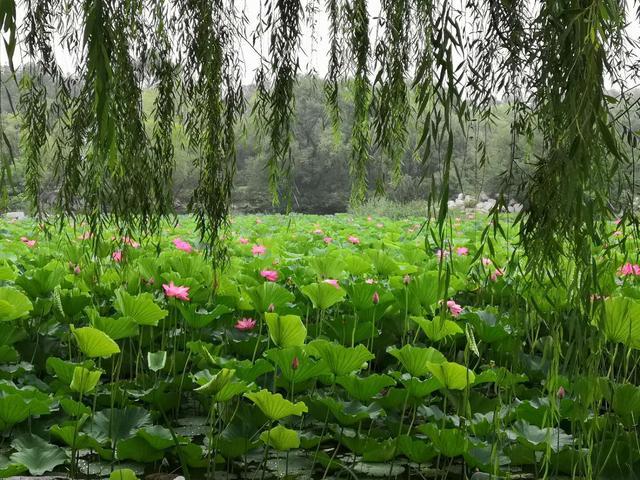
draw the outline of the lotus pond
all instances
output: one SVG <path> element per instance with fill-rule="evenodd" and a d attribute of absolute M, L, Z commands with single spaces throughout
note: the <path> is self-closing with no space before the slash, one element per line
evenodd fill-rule
<path fill-rule="evenodd" d="M 613 224 L 610 245 L 593 248 L 601 289 L 587 314 L 568 303 L 570 285 L 536 283 L 523 272 L 509 234 L 479 250 L 486 217 L 450 218 L 451 241 L 440 251 L 429 243 L 419 221 L 341 216 L 330 217 L 298 216 L 236 216 L 227 239 L 231 256 L 223 270 L 214 270 L 199 248 L 192 219 L 180 218 L 180 225 L 165 229 L 161 240 L 106 236 L 99 243 L 85 227 L 67 228 L 48 239 L 29 221 L 0 224 L 0 475 L 63 475 L 71 477 L 129 479 L 162 472 L 192 478 L 491 478 L 636 478 L 640 471 L 638 348 L 640 344 L 640 267 L 633 264 L 636 246 Z"/>

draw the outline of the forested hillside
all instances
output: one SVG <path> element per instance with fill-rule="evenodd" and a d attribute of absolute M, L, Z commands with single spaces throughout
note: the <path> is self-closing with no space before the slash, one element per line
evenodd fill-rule
<path fill-rule="evenodd" d="M 347 160 L 351 153 L 349 143 L 351 133 L 353 100 L 348 84 L 341 91 L 341 124 L 337 132 L 327 119 L 322 79 L 313 77 L 299 78 L 296 95 L 296 117 L 293 133 L 291 210 L 306 213 L 332 213 L 345 211 L 348 207 L 350 191 L 350 178 Z M 453 150 L 454 174 L 450 180 L 450 193 L 452 197 L 461 192 L 477 197 L 481 192 L 494 197 L 500 190 L 501 176 L 509 167 L 511 156 L 510 112 L 507 103 L 495 106 L 492 125 L 477 131 L 471 130 L 466 137 L 461 132 L 455 136 Z M 251 114 L 255 89 L 246 87 L 246 111 L 238 127 L 237 168 L 233 197 L 233 206 L 236 211 L 251 212 L 285 211 L 287 207 L 285 200 L 275 207 L 272 202 L 273 196 L 269 189 L 266 168 L 267 154 Z M 400 202 L 426 199 L 433 179 L 439 180 L 440 156 L 444 147 L 435 144 L 431 155 L 425 163 L 423 151 L 416 151 L 416 125 L 407 125 L 409 136 L 404 151 L 402 170 L 393 175 L 388 168 L 383 168 L 385 160 L 378 149 L 370 152 L 374 160 L 369 168 L 370 184 L 381 186 L 389 200 Z M 14 80 L 5 68 L 2 72 L 3 85 L 0 103 L 7 141 L 2 143 L 1 150 L 4 161 L 14 161 L 12 186 L 5 201 L 5 209 L 26 209 L 24 194 L 24 166 L 20 156 L 20 144 L 18 102 L 20 95 L 21 71 Z M 177 117 L 174 132 L 176 159 L 174 186 L 177 211 L 184 211 L 198 180 L 192 167 L 194 155 L 187 146 L 181 120 Z M 522 176 L 527 170 L 527 164 L 522 152 L 531 154 L 532 147 L 523 146 L 520 150 L 517 167 L 510 173 Z M 150 120 L 155 90 L 151 86 L 144 93 L 144 108 Z M 48 97 L 55 95 L 52 84 L 45 82 Z M 44 181 L 50 193 L 55 191 L 56 186 Z M 486 151 L 484 163 L 478 152 L 484 147 Z M 511 192 L 519 201 L 518 192 Z M 152 126 L 148 119 L 149 131 Z"/>

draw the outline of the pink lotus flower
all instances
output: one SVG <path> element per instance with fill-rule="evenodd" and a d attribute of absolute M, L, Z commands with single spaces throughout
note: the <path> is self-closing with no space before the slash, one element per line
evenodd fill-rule
<path fill-rule="evenodd" d="M 379 293 L 377 291 L 373 293 L 372 297 L 372 301 L 374 305 L 377 305 L 379 303 L 380 299 Z"/>
<path fill-rule="evenodd" d="M 116 263 L 120 263 L 122 260 L 122 251 L 118 250 L 117 250 L 112 253 L 112 258 Z"/>
<path fill-rule="evenodd" d="M 272 282 L 276 282 L 278 279 L 278 272 L 273 270 L 261 270 L 260 275 L 268 281 Z"/>
<path fill-rule="evenodd" d="M 618 225 L 620 224 L 622 220 L 621 218 L 617 218 L 614 223 L 616 224 L 614 225 Z"/>
<path fill-rule="evenodd" d="M 124 236 L 122 238 L 123 243 L 130 246 L 135 249 L 139 248 L 140 246 L 140 244 L 134 240 L 128 237 Z"/>
<path fill-rule="evenodd" d="M 324 234 L 322 233 L 324 232 L 320 229 L 318 228 L 314 230 L 313 229 L 313 234 L 320 235 Z"/>
<path fill-rule="evenodd" d="M 438 260 L 442 260 L 447 257 L 448 257 L 449 253 L 447 250 L 443 250 L 439 249 L 436 252 L 436 256 L 440 259 Z"/>
<path fill-rule="evenodd" d="M 561 400 L 565 397 L 566 393 L 564 388 L 563 387 L 561 385 L 557 391 L 556 395 L 559 400 Z"/>
<path fill-rule="evenodd" d="M 448 302 L 447 300 L 447 306 L 452 316 L 456 317 L 463 311 L 463 307 L 458 304 L 454 301 L 453 300 L 449 300 Z"/>
<path fill-rule="evenodd" d="M 497 281 L 497 278 L 504 275 L 504 271 L 502 269 L 498 268 L 490 275 L 491 282 L 492 281 Z"/>
<path fill-rule="evenodd" d="M 78 238 L 78 239 L 83 240 L 87 240 L 91 238 L 93 238 L 94 234 L 88 231 L 86 232 L 85 232 L 81 235 Z"/>
<path fill-rule="evenodd" d="M 375 280 L 371 278 L 367 278 L 364 282 L 370 285 L 375 284 L 376 282 Z"/>
<path fill-rule="evenodd" d="M 235 323 L 235 328 L 240 331 L 247 331 L 251 330 L 255 327 L 256 323 L 256 321 L 250 318 L 243 318 L 239 320 L 238 320 L 236 324 Z"/>
<path fill-rule="evenodd" d="M 469 254 L 468 248 L 464 247 L 458 247 L 456 250 L 457 255 L 460 256 L 465 256 Z"/>
<path fill-rule="evenodd" d="M 189 301 L 188 293 L 190 288 L 186 286 L 178 286 L 173 283 L 173 281 L 170 281 L 169 285 L 165 284 L 162 285 L 164 292 L 167 297 L 173 297 L 185 301 Z"/>
<path fill-rule="evenodd" d="M 252 248 L 252 253 L 254 256 L 266 254 L 266 247 L 263 245 L 254 245 Z"/>
<path fill-rule="evenodd" d="M 239 243 L 245 245 L 249 243 L 249 239 L 248 239 L 244 237 L 240 237 L 239 239 Z"/>
<path fill-rule="evenodd" d="M 618 275 L 622 276 L 633 275 L 640 275 L 640 266 L 636 264 L 632 264 L 628 262 L 623 265 L 622 265 L 618 271 Z"/>
<path fill-rule="evenodd" d="M 352 235 L 348 237 L 348 241 L 353 244 L 358 244 L 360 243 L 360 239 L 357 237 Z"/>
<path fill-rule="evenodd" d="M 617 230 L 612 233 L 612 236 L 617 237 L 619 237 L 623 235 L 623 232 L 619 231 L 621 230 Z"/>
<path fill-rule="evenodd" d="M 329 244 L 334 240 L 332 239 L 334 238 L 326 236 L 328 237 L 324 237 L 323 241 L 324 241 L 325 244 Z"/>
<path fill-rule="evenodd" d="M 326 279 L 322 282 L 333 286 L 336 288 L 339 288 L 339 284 L 338 280 L 334 279 Z"/>
<path fill-rule="evenodd" d="M 192 247 L 188 242 L 184 241 L 180 238 L 177 238 L 172 241 L 177 249 L 185 252 L 189 253 L 192 251 Z"/>
<path fill-rule="evenodd" d="M 73 270 L 74 272 L 74 274 L 79 275 L 81 273 L 81 269 L 80 266 L 76 265 Z"/>
<path fill-rule="evenodd" d="M 36 240 L 31 240 L 24 236 L 20 238 L 20 239 L 22 243 L 31 248 L 35 246 L 36 242 Z"/>
<path fill-rule="evenodd" d="M 483 257 L 482 259 L 482 263 L 484 266 L 488 266 L 492 264 L 492 262 L 489 258 Z"/>

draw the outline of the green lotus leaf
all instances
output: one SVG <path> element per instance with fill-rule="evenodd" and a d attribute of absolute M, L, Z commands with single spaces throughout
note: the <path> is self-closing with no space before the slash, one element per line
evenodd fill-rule
<path fill-rule="evenodd" d="M 20 359 L 18 351 L 14 347 L 7 345 L 0 345 L 0 364 L 4 363 L 4 364 L 17 362 Z"/>
<path fill-rule="evenodd" d="M 357 311 L 365 311 L 371 309 L 375 306 L 372 299 L 375 292 L 379 290 L 378 286 L 362 282 L 363 283 L 353 283 L 347 287 L 349 299 L 350 302 Z"/>
<path fill-rule="evenodd" d="M 55 374 L 63 384 L 68 385 L 72 382 L 75 368 L 79 366 L 89 369 L 93 368 L 95 364 L 91 359 L 81 363 L 77 363 L 66 361 L 56 357 L 49 357 L 46 361 L 46 365 L 47 371 Z"/>
<path fill-rule="evenodd" d="M 15 288 L 9 287 L 0 287 L 0 321 L 3 322 L 16 320 L 29 314 L 29 312 L 33 310 L 33 305 L 27 296 Z"/>
<path fill-rule="evenodd" d="M 21 275 L 16 278 L 15 283 L 21 287 L 31 298 L 48 297 L 58 285 L 59 286 L 67 271 L 65 267 L 59 261 L 55 260 L 50 262 L 42 268 L 36 268 L 27 270 Z"/>
<path fill-rule="evenodd" d="M 407 435 L 402 435 L 397 438 L 397 446 L 400 453 L 405 456 L 411 461 L 420 464 L 425 464 L 438 455 L 438 453 L 433 444 L 420 439 L 413 438 Z"/>
<path fill-rule="evenodd" d="M 428 320 L 423 317 L 412 316 L 411 319 L 420 326 L 420 327 L 430 340 L 436 342 L 448 337 L 464 333 L 462 329 L 456 322 L 441 317 L 437 317 L 433 320 Z"/>
<path fill-rule="evenodd" d="M 631 384 L 625 384 L 615 387 L 612 404 L 613 410 L 619 415 L 633 415 L 636 419 L 640 413 L 640 388 Z"/>
<path fill-rule="evenodd" d="M 71 329 L 80 349 L 85 356 L 92 358 L 98 357 L 107 358 L 115 354 L 120 353 L 120 349 L 116 342 L 105 333 L 93 327 L 87 327 L 75 328 L 72 324 Z"/>
<path fill-rule="evenodd" d="M 25 472 L 28 471 L 27 467 L 18 463 L 11 462 L 5 455 L 0 455 L 0 478 L 5 478 L 16 477 Z"/>
<path fill-rule="evenodd" d="M 457 457 L 467 452 L 469 445 L 468 439 L 463 430 L 443 428 L 433 423 L 420 425 L 419 430 L 430 438 L 437 450 L 443 455 L 450 458 Z"/>
<path fill-rule="evenodd" d="M 118 469 L 113 471 L 109 476 L 109 480 L 138 480 L 137 476 L 133 470 L 126 468 Z"/>
<path fill-rule="evenodd" d="M 604 300 L 604 310 L 601 315 L 592 322 L 602 331 L 607 339 L 613 342 L 622 343 L 631 348 L 640 349 L 640 303 L 628 297 L 610 297 Z"/>
<path fill-rule="evenodd" d="M 48 430 L 52 437 L 60 440 L 70 447 L 78 449 L 91 449 L 96 450 L 101 448 L 101 444 L 95 439 L 79 430 L 81 427 L 76 425 L 76 421 L 62 426 L 58 425 L 54 425 Z M 77 423 L 80 424 L 83 422 L 79 421 Z"/>
<path fill-rule="evenodd" d="M 211 311 L 206 310 L 197 304 L 192 302 L 180 302 L 177 306 L 189 326 L 193 328 L 204 328 L 223 315 L 232 312 L 234 310 L 223 304 L 219 304 Z"/>
<path fill-rule="evenodd" d="M 347 254 L 342 257 L 342 259 L 345 265 L 345 270 L 352 275 L 359 276 L 373 272 L 373 267 L 372 263 L 362 256 L 354 254 Z"/>
<path fill-rule="evenodd" d="M 307 330 L 299 316 L 295 315 L 279 315 L 276 313 L 265 313 L 265 319 L 271 340 L 279 347 L 285 347 L 300 346 L 304 344 L 307 334 Z"/>
<path fill-rule="evenodd" d="M 424 376 L 431 372 L 427 363 L 441 363 L 446 361 L 444 355 L 432 347 L 425 348 L 421 347 L 415 347 L 408 344 L 399 349 L 396 347 L 388 347 L 387 352 L 399 360 L 402 365 L 412 376 L 417 377 Z"/>
<path fill-rule="evenodd" d="M 405 391 L 411 398 L 418 399 L 423 398 L 442 388 L 443 386 L 439 380 L 435 377 L 431 377 L 425 380 L 413 376 L 407 379 L 404 378 L 400 380 L 405 389 Z"/>
<path fill-rule="evenodd" d="M 241 381 L 235 381 L 225 385 L 217 392 L 213 396 L 213 401 L 219 403 L 226 402 L 239 395 L 249 391 L 249 386 L 245 382 Z"/>
<path fill-rule="evenodd" d="M 361 401 L 367 401 L 379 394 L 382 390 L 396 384 L 395 380 L 387 375 L 374 374 L 364 377 L 360 377 L 354 374 L 341 376 L 336 378 L 336 382 L 344 388 L 348 392 L 349 396 Z"/>
<path fill-rule="evenodd" d="M 91 408 L 90 408 L 82 403 L 74 400 L 72 398 L 64 397 L 59 400 L 60 405 L 66 414 L 72 417 L 78 417 L 82 415 L 87 415 L 88 417 L 91 413 Z"/>
<path fill-rule="evenodd" d="M 142 438 L 153 448 L 157 450 L 161 450 L 176 446 L 175 442 L 170 430 L 160 425 L 153 425 L 144 427 L 137 431 L 136 435 Z M 178 438 L 179 443 L 187 443 L 187 440 L 183 438 Z"/>
<path fill-rule="evenodd" d="M 308 380 L 330 373 L 324 361 L 316 361 L 307 354 L 306 350 L 301 347 L 291 347 L 287 348 L 271 349 L 264 353 L 264 356 L 274 364 L 280 371 L 281 378 L 285 380 L 285 388 L 290 388 L 291 382 L 302 383 Z M 297 368 L 293 368 L 295 363 Z"/>
<path fill-rule="evenodd" d="M 139 335 L 139 329 L 137 324 L 129 317 L 117 317 L 119 318 L 104 317 L 100 316 L 99 312 L 91 307 L 85 310 L 90 320 L 92 326 L 102 331 L 114 340 L 119 340 L 125 338 L 135 337 Z"/>
<path fill-rule="evenodd" d="M 92 297 L 89 293 L 81 291 L 78 287 L 71 289 L 65 289 L 60 292 L 60 301 L 63 313 L 68 317 L 74 317 L 79 314 L 92 303 Z"/>
<path fill-rule="evenodd" d="M 349 402 L 341 401 L 327 395 L 326 397 L 310 398 L 306 401 L 309 403 L 310 412 L 318 421 L 322 422 L 326 421 L 328 412 L 332 415 L 340 425 L 350 426 L 366 420 L 378 418 L 385 415 L 385 411 L 377 404 L 364 405 L 357 401 Z"/>
<path fill-rule="evenodd" d="M 156 352 L 147 352 L 147 361 L 150 371 L 157 372 L 163 369 L 166 365 L 167 353 L 166 351 L 160 351 Z"/>
<path fill-rule="evenodd" d="M 393 258 L 384 251 L 376 249 L 369 249 L 366 253 L 371 260 L 379 276 L 386 277 L 396 274 L 400 272 L 400 268 Z"/>
<path fill-rule="evenodd" d="M 312 341 L 309 345 L 310 352 L 315 352 L 317 356 L 325 362 L 329 369 L 336 377 L 350 374 L 352 372 L 361 370 L 364 366 L 364 364 L 375 357 L 364 345 L 360 344 L 355 347 L 345 347 L 339 344 L 320 339 Z"/>
<path fill-rule="evenodd" d="M 428 271 L 412 278 L 412 279 L 408 286 L 408 297 L 417 299 L 424 310 L 430 310 L 433 306 L 437 304 L 440 299 L 439 293 L 440 283 L 438 271 Z"/>
<path fill-rule="evenodd" d="M 0 427 L 5 428 L 22 422 L 29 418 L 31 412 L 27 401 L 23 397 L 18 394 L 11 394 L 0 397 L 0 420 L 1 424 Z"/>
<path fill-rule="evenodd" d="M 309 298 L 315 308 L 325 310 L 342 301 L 346 294 L 345 290 L 340 287 L 336 287 L 327 283 L 313 283 L 300 287 L 301 292 L 307 297 Z"/>
<path fill-rule="evenodd" d="M 444 387 L 451 390 L 463 390 L 474 383 L 475 379 L 475 374 L 464 366 L 454 362 L 446 362 L 436 363 L 428 362 L 427 367 L 436 379 L 437 378 Z"/>
<path fill-rule="evenodd" d="M 22 465 L 27 468 L 32 475 L 41 475 L 52 470 L 56 467 L 63 464 L 67 461 L 67 456 L 62 448 L 53 445 L 47 444 L 46 447 L 29 448 L 13 453 L 10 457 L 11 461 Z"/>
<path fill-rule="evenodd" d="M 275 421 L 293 415 L 299 416 L 308 411 L 308 409 L 304 402 L 293 403 L 288 400 L 283 398 L 279 393 L 274 394 L 265 389 L 255 392 L 245 393 L 244 396 L 253 402 L 270 420 Z"/>
<path fill-rule="evenodd" d="M 473 325 L 475 334 L 477 335 L 479 339 L 486 343 L 497 343 L 510 337 L 511 333 L 511 327 L 508 325 L 504 325 L 498 321 L 495 314 L 489 311 L 475 311 L 471 312 L 465 312 L 460 318 L 467 320 Z"/>
<path fill-rule="evenodd" d="M 345 267 L 344 263 L 341 258 L 334 254 L 335 255 L 322 255 L 314 256 L 309 259 L 309 266 L 316 276 L 320 278 L 340 278 Z"/>
<path fill-rule="evenodd" d="M 224 368 L 214 375 L 204 384 L 198 388 L 193 391 L 206 395 L 214 395 L 222 390 L 227 384 L 231 383 L 235 375 L 235 369 L 230 369 Z"/>
<path fill-rule="evenodd" d="M 152 326 L 157 326 L 159 321 L 163 319 L 168 315 L 168 311 L 161 308 L 154 302 L 152 295 L 148 293 L 144 293 L 134 296 L 130 295 L 124 289 L 117 289 L 115 293 L 114 308 L 124 317 L 131 318 L 137 325 Z"/>
<path fill-rule="evenodd" d="M 250 435 L 246 435 L 242 428 L 233 423 L 229 425 L 218 435 L 214 439 L 216 447 L 221 454 L 228 458 L 236 458 L 244 456 L 247 452 L 260 446 L 259 439 L 256 439 Z"/>
<path fill-rule="evenodd" d="M 73 377 L 70 386 L 71 390 L 79 393 L 82 395 L 92 392 L 99 382 L 102 372 L 98 370 L 92 371 L 78 365 L 74 370 Z"/>
<path fill-rule="evenodd" d="M 102 442 L 104 439 L 111 440 L 112 444 L 117 444 L 120 440 L 132 437 L 138 430 L 151 424 L 151 418 L 149 412 L 143 408 L 130 406 L 120 409 L 107 409 L 97 412 L 93 417 L 90 423 L 86 425 L 83 431 Z"/>
<path fill-rule="evenodd" d="M 266 445 L 268 445 L 278 451 L 287 451 L 292 449 L 299 448 L 300 444 L 299 436 L 297 431 L 289 429 L 281 425 L 279 425 L 269 430 L 262 432 L 259 439 Z"/>
<path fill-rule="evenodd" d="M 259 312 L 267 312 L 272 304 L 276 308 L 280 308 L 292 301 L 296 298 L 289 290 L 274 282 L 265 282 L 255 287 L 246 290 L 249 297 L 255 310 Z"/>
<path fill-rule="evenodd" d="M 566 446 L 570 446 L 574 443 L 571 435 L 566 434 L 559 429 L 550 427 L 544 428 L 540 428 L 523 420 L 518 420 L 511 426 L 511 430 L 516 434 L 518 441 L 525 445 L 532 447 L 536 450 L 543 451 L 549 446 L 554 452 L 558 452 Z"/>
<path fill-rule="evenodd" d="M 144 439 L 138 436 L 124 439 L 118 442 L 116 452 L 116 456 L 118 460 L 133 460 L 142 463 L 158 461 L 165 457 L 165 453 L 161 450 L 156 449 Z"/>

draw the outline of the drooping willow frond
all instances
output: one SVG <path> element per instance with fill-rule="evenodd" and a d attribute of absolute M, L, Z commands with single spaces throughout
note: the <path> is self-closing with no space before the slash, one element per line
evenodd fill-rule
<path fill-rule="evenodd" d="M 455 184 L 454 137 L 461 134 L 476 151 L 473 161 L 482 165 L 488 159 L 485 138 L 499 107 L 509 113 L 511 150 L 503 178 L 503 190 L 494 210 L 496 230 L 500 213 L 514 196 L 524 199 L 520 236 L 531 266 L 553 266 L 553 258 L 568 255 L 576 259 L 584 292 L 590 287 L 588 248 L 601 240 L 603 222 L 626 205 L 608 195 L 615 177 L 619 188 L 634 192 L 634 178 L 621 174 L 638 145 L 636 133 L 622 122 L 637 105 L 640 63 L 632 34 L 637 4 L 615 0 L 500 1 L 496 0 L 382 0 L 379 13 L 365 0 L 259 0 L 249 3 L 230 0 L 5 0 L 0 8 L 6 55 L 13 61 L 19 51 L 23 75 L 20 107 L 21 151 L 27 166 L 27 189 L 35 210 L 52 208 L 65 216 L 83 215 L 97 234 L 108 224 L 149 232 L 157 230 L 160 219 L 173 214 L 174 133 L 178 125 L 184 129 L 198 182 L 191 204 L 202 239 L 212 253 L 222 253 L 220 235 L 227 224 L 235 165 L 235 134 L 247 96 L 244 57 L 247 50 L 258 54 L 252 113 L 264 141 L 265 167 L 275 200 L 289 197 L 293 159 L 294 88 L 302 69 L 305 28 L 312 28 L 312 41 L 318 37 L 319 16 L 327 19 L 327 52 L 311 48 L 312 56 L 326 59 L 325 92 L 329 122 L 337 132 L 342 118 L 350 118 L 350 167 L 353 202 L 363 201 L 372 191 L 373 167 L 381 169 L 376 179 L 397 177 L 411 124 L 417 124 L 416 154 L 422 157 L 425 171 L 431 172 L 430 215 L 438 221 L 437 238 L 442 242 L 450 185 Z M 42 201 L 41 174 L 53 171 L 54 201 Z M 340 97 L 352 96 L 353 114 L 341 116 Z M 153 90 L 151 115 L 144 114 L 143 91 Z M 43 97 L 44 80 L 52 79 L 57 89 Z M 379 152 L 388 160 L 381 167 L 370 164 Z M 73 71 L 60 67 L 72 59 Z"/>

